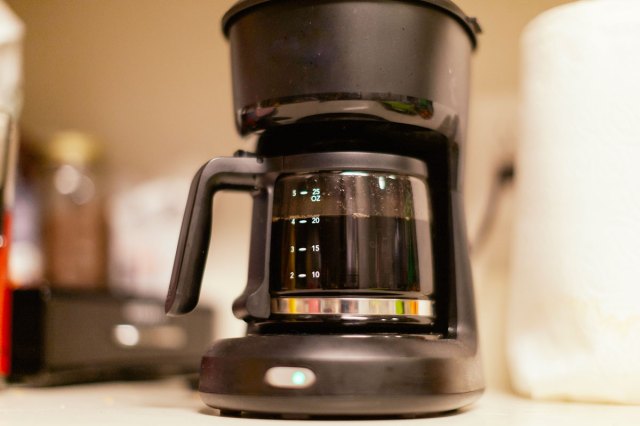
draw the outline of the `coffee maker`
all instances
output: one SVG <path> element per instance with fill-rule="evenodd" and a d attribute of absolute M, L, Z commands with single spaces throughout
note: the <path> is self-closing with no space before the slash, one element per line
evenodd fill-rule
<path fill-rule="evenodd" d="M 211 233 L 213 195 L 220 190 L 248 191 L 254 199 L 247 286 L 233 304 L 233 313 L 248 324 L 246 337 L 216 341 L 202 359 L 199 390 L 205 403 L 226 413 L 323 416 L 410 416 L 453 410 L 472 403 L 483 391 L 461 189 L 461 169 L 467 118 L 469 63 L 480 26 L 449 0 L 241 0 L 223 17 L 223 29 L 231 44 L 234 104 L 240 134 L 258 133 L 255 153 L 237 152 L 235 156 L 210 160 L 196 173 L 189 194 L 166 305 L 169 315 L 187 314 L 197 304 Z"/>

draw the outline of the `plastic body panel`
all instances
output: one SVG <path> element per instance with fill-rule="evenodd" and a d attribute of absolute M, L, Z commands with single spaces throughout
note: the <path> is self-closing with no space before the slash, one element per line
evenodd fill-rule
<path fill-rule="evenodd" d="M 465 134 L 467 115 L 470 58 L 474 41 L 469 34 L 469 28 L 443 9 L 421 1 L 358 0 L 354 1 L 319 0 L 286 0 L 265 2 L 237 13 L 229 21 L 227 29 L 231 47 L 234 105 L 239 115 L 243 109 L 263 103 L 285 104 L 319 96 L 352 97 L 360 99 L 393 100 L 397 96 L 409 96 L 434 102 L 456 112 L 459 121 L 457 138 Z M 245 129 L 246 125 L 238 123 L 239 129 Z"/>
<path fill-rule="evenodd" d="M 278 335 L 274 336 L 254 336 L 218 341 L 205 355 L 202 362 L 200 389 L 202 400 L 209 405 L 223 410 L 286 414 L 367 416 L 374 415 L 412 415 L 450 411 L 472 403 L 482 394 L 483 384 L 479 361 L 473 349 L 453 339 L 429 340 L 420 336 L 379 335 L 375 336 L 301 335 Z M 315 373 L 316 380 L 311 386 L 301 389 L 280 388 L 269 385 L 264 377 L 269 368 L 279 366 L 307 368 Z"/>

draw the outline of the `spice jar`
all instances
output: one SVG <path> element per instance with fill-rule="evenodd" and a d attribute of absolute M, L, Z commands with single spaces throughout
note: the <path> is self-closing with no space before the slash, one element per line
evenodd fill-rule
<path fill-rule="evenodd" d="M 100 289 L 106 287 L 107 241 L 106 223 L 104 218 L 103 199 L 96 169 L 100 158 L 100 147 L 98 141 L 90 135 L 73 131 L 67 131 L 54 136 L 47 148 L 48 161 L 44 218 L 45 270 L 46 277 L 52 287 L 71 289 Z"/>

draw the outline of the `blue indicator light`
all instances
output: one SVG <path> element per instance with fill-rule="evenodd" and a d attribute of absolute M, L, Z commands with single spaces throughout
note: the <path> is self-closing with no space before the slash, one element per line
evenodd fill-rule
<path fill-rule="evenodd" d="M 277 366 L 269 368 L 265 374 L 265 381 L 268 385 L 279 388 L 290 389 L 300 389 L 312 386 L 316 380 L 315 374 L 309 369 L 301 367 L 295 367 Z"/>
<path fill-rule="evenodd" d="M 306 375 L 301 371 L 296 371 L 292 374 L 291 378 L 291 382 L 295 385 L 304 385 L 306 381 Z"/>

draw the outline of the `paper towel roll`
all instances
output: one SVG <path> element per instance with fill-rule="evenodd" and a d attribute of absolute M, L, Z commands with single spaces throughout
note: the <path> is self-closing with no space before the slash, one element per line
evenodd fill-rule
<path fill-rule="evenodd" d="M 578 1 L 553 9 L 536 18 L 526 29 L 522 39 L 522 110 L 517 165 L 517 216 L 515 221 L 508 337 L 508 354 L 513 385 L 520 392 L 534 397 L 628 403 L 640 403 L 640 2 L 629 0 Z"/>

